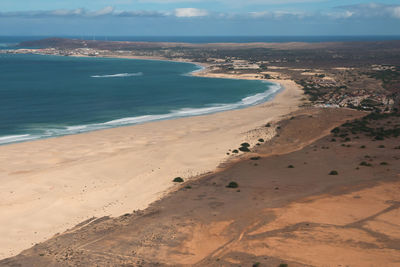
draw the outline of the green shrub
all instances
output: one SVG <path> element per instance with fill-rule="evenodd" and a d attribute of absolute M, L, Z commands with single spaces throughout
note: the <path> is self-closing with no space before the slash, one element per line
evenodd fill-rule
<path fill-rule="evenodd" d="M 233 181 L 231 182 L 225 187 L 230 188 L 238 188 L 239 187 L 238 183 L 237 183 Z"/>
<path fill-rule="evenodd" d="M 288 168 L 294 168 L 294 166 L 293 165 L 289 165 Z"/>
<path fill-rule="evenodd" d="M 288 264 L 284 263 L 282 263 L 278 266 L 281 267 L 288 267 Z"/>
<path fill-rule="evenodd" d="M 383 145 L 379 145 L 378 148 L 385 148 L 385 146 Z"/>
<path fill-rule="evenodd" d="M 336 170 L 332 170 L 329 174 L 330 175 L 338 175 L 338 172 Z"/>
<path fill-rule="evenodd" d="M 250 144 L 248 143 L 242 143 L 241 146 L 244 147 L 250 147 Z"/>
<path fill-rule="evenodd" d="M 173 179 L 173 182 L 177 183 L 181 183 L 185 181 L 180 177 L 177 177 Z"/>
<path fill-rule="evenodd" d="M 240 151 L 245 152 L 250 152 L 249 148 L 244 146 L 243 146 L 239 148 Z"/>
<path fill-rule="evenodd" d="M 340 132 L 340 128 L 338 127 L 337 127 L 333 129 L 332 128 L 331 133 L 336 133 L 336 134 Z"/>
<path fill-rule="evenodd" d="M 258 142 L 264 142 L 264 139 L 260 138 L 259 140 L 258 138 Z"/>
<path fill-rule="evenodd" d="M 386 162 L 381 162 L 380 165 L 388 165 L 388 163 Z"/>
<path fill-rule="evenodd" d="M 252 267 L 259 267 L 261 265 L 259 264 L 261 263 L 257 262 L 253 264 Z"/>
<path fill-rule="evenodd" d="M 271 127 L 271 125 L 272 124 L 268 123 L 264 126 L 267 127 Z"/>
<path fill-rule="evenodd" d="M 258 160 L 262 158 L 258 156 L 254 157 L 249 158 L 252 160 Z"/>
<path fill-rule="evenodd" d="M 240 152 L 236 149 L 231 152 L 236 154 Z"/>
<path fill-rule="evenodd" d="M 373 165 L 367 162 L 364 161 L 360 163 L 360 166 L 366 166 L 370 167 Z"/>
<path fill-rule="evenodd" d="M 364 149 L 365 148 L 367 147 L 364 145 L 363 144 L 360 148 Z"/>

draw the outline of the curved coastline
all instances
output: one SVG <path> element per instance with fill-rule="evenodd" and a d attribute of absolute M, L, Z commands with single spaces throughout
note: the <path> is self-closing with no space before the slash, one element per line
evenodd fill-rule
<path fill-rule="evenodd" d="M 269 139 L 275 135 L 274 128 L 261 127 L 269 122 L 275 121 L 299 108 L 303 92 L 292 80 L 276 80 L 284 88 L 270 101 L 245 108 L 204 115 L 152 122 L 83 133 L 0 146 L 1 159 L 0 164 L 0 181 L 3 192 L 11 192 L 4 197 L 0 212 L 0 221 L 2 225 L 0 245 L 0 258 L 10 257 L 38 242 L 48 239 L 56 233 L 62 232 L 91 217 L 116 216 L 139 209 L 143 209 L 177 187 L 171 182 L 173 177 L 181 176 L 186 180 L 199 175 L 217 170 L 219 164 L 233 158 L 227 152 L 238 147 L 240 143 L 247 142 L 254 146 L 258 138 Z M 253 137 L 256 128 L 257 138 Z M 206 75 L 204 72 L 195 75 Z"/>
<path fill-rule="evenodd" d="M 269 86 L 266 91 L 245 97 L 237 102 L 220 104 L 216 103 L 198 108 L 193 108 L 189 107 L 176 110 L 172 110 L 168 113 L 145 115 L 115 119 L 108 121 L 83 125 L 73 125 L 60 128 L 47 128 L 44 134 L 35 134 L 25 133 L 2 136 L 0 136 L 0 146 L 16 143 L 25 142 L 76 134 L 113 128 L 139 124 L 157 121 L 204 115 L 231 110 L 241 109 L 261 104 L 269 101 L 275 97 L 284 88 L 278 83 L 262 79 L 257 79 L 273 84 L 273 86 Z M 191 64 L 199 67 L 199 68 L 183 75 L 208 78 L 212 78 L 236 80 L 237 79 L 246 80 L 245 78 L 231 77 L 217 77 L 204 75 L 207 71 L 208 65 L 202 63 L 162 59 L 124 57 L 100 57 L 103 58 L 128 59 L 137 60 L 164 61 Z M 123 75 L 117 74 L 111 75 L 99 75 L 91 76 L 94 78 L 98 78 L 121 77 Z M 144 75 L 141 73 L 135 73 L 131 74 L 125 73 L 125 75 L 134 76 Z"/>

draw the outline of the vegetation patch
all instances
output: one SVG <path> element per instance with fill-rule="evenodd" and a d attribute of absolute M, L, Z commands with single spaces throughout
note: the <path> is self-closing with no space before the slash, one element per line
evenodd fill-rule
<path fill-rule="evenodd" d="M 173 179 L 173 182 L 177 183 L 181 183 L 184 182 L 183 178 L 179 177 L 177 177 Z"/>
<path fill-rule="evenodd" d="M 370 167 L 373 165 L 367 162 L 364 161 L 360 163 L 360 166 L 365 166 Z"/>
<path fill-rule="evenodd" d="M 243 146 L 239 148 L 240 151 L 245 152 L 250 152 L 250 149 L 247 147 Z"/>
<path fill-rule="evenodd" d="M 341 128 L 337 127 L 330 132 L 337 134 L 341 133 L 339 136 L 343 138 L 347 136 L 349 132 L 353 134 L 363 134 L 373 138 L 373 140 L 384 140 L 385 138 L 389 138 L 396 137 L 400 136 L 400 126 L 388 123 L 384 126 L 377 126 L 376 123 L 371 122 L 387 119 L 394 117 L 400 117 L 400 113 L 380 113 L 374 112 L 360 119 L 349 122 L 344 123 Z"/>
<path fill-rule="evenodd" d="M 238 188 L 239 187 L 238 183 L 237 183 L 233 181 L 232 181 L 225 187 L 230 188 Z"/>
<path fill-rule="evenodd" d="M 336 170 L 332 170 L 329 174 L 330 175 L 338 175 L 338 172 Z"/>

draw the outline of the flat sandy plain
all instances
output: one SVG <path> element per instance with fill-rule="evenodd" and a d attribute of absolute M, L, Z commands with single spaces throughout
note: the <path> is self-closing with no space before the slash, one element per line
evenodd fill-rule
<path fill-rule="evenodd" d="M 233 158 L 226 153 L 231 149 L 238 148 L 239 144 L 246 141 L 254 145 L 258 138 L 271 139 L 274 135 L 276 130 L 262 128 L 266 123 L 277 120 L 298 109 L 301 102 L 302 92 L 294 82 L 287 80 L 275 81 L 286 88 L 271 101 L 254 107 L 202 116 L 155 122 L 56 138 L 9 145 L 0 147 L 0 226 L 0 258 L 13 256 L 39 242 L 45 241 L 57 233 L 61 233 L 81 222 L 93 217 L 117 216 L 144 208 L 176 188 L 172 180 L 176 175 L 186 179 L 214 171 L 224 162 Z"/>
<path fill-rule="evenodd" d="M 400 260 L 399 181 L 400 161 L 399 139 L 394 137 L 375 142 L 365 135 L 350 134 L 347 142 L 330 133 L 331 129 L 345 122 L 366 115 L 358 110 L 303 108 L 292 113 L 288 119 L 270 125 L 277 130 L 277 135 L 236 162 L 227 163 L 223 170 L 205 175 L 181 185 L 172 192 L 143 211 L 128 213 L 116 218 L 105 217 L 83 222 L 68 231 L 25 251 L 16 257 L 0 261 L 1 266 L 121 266 L 251 266 L 257 263 L 261 266 L 277 266 L 283 263 L 294 266 L 399 266 Z M 400 124 L 398 116 L 380 121 L 378 127 L 390 123 Z M 231 181 L 238 182 L 238 188 L 226 188 Z M 332 170 L 336 170 L 339 175 L 328 175 Z M 254 134 L 262 134 L 261 129 Z"/>

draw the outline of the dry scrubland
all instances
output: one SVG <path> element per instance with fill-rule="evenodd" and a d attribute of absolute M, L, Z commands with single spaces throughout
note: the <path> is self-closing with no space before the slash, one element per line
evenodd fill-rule
<path fill-rule="evenodd" d="M 132 148 L 131 129 L 153 127 L 144 125 L 90 133 L 86 136 L 98 136 L 99 151 L 90 146 L 79 147 L 80 158 L 66 160 L 64 151 L 59 152 L 56 162 L 47 162 L 47 167 L 30 170 L 39 176 L 47 171 L 51 178 L 57 177 L 57 166 L 70 171 L 72 166 L 77 167 L 72 177 L 85 173 L 86 178 L 93 177 L 94 165 L 101 163 L 100 173 L 110 173 L 123 156 L 126 162 L 113 177 L 131 179 L 134 168 L 147 154 L 143 151 L 153 145 L 156 149 L 150 158 L 155 170 L 144 179 L 128 183 L 116 183 L 114 187 L 100 188 L 103 195 L 120 201 L 122 196 L 129 196 L 122 206 L 105 206 L 98 202 L 100 195 L 88 194 L 103 210 L 91 218 L 84 208 L 73 221 L 67 212 L 61 220 L 71 222 L 59 228 L 70 228 L 52 237 L 49 230 L 41 237 L 48 240 L 37 244 L 14 257 L 0 261 L 0 266 L 285 266 L 400 266 L 400 163 L 400 117 L 399 113 L 400 83 L 400 42 L 321 43 L 317 44 L 292 43 L 284 44 L 202 44 L 103 42 L 57 39 L 49 39 L 24 45 L 48 47 L 40 50 L 21 50 L 13 53 L 29 52 L 60 55 L 147 58 L 199 62 L 208 67 L 195 75 L 248 79 L 269 79 L 285 84 L 287 88 L 275 101 L 248 109 L 154 124 L 178 127 L 178 131 L 173 135 L 160 134 L 161 143 L 142 138 L 143 150 L 138 152 Z M 23 212 L 3 228 L 3 234 L 16 244 L 16 250 L 30 247 L 29 243 L 19 247 L 10 230 L 28 214 Z M 147 191 L 142 207 L 157 199 L 146 209 L 138 210 L 136 197 L 146 185 L 158 190 Z M 16 167 L 12 177 L 32 178 L 25 168 L 12 164 L 3 166 L 0 170 Z M 74 145 L 81 135 L 64 138 Z M 23 164 L 27 166 L 44 166 L 27 160 Z M 121 188 L 110 195 L 107 188 Z M 104 216 L 123 212 L 122 216 Z M 0 149 L 13 150 L 13 145 Z M 36 235 L 31 233 L 31 243 Z"/>
<path fill-rule="evenodd" d="M 129 213 L 117 218 L 104 217 L 84 222 L 69 230 L 14 257 L 0 262 L 2 266 L 28 265 L 77 266 L 97 265 L 106 266 L 162 266 L 166 265 L 223 266 L 278 266 L 283 263 L 292 266 L 395 266 L 400 260 L 399 182 L 400 160 L 399 138 L 394 137 L 399 128 L 400 116 L 367 117 L 364 129 L 360 128 L 358 123 L 345 123 L 366 115 L 362 112 L 343 109 L 329 109 L 307 108 L 293 113 L 285 120 L 266 125 L 277 129 L 278 134 L 273 139 L 255 147 L 238 162 L 229 164 L 220 172 L 203 176 L 183 184 L 179 189 L 153 204 L 146 210 Z M 383 138 L 370 133 L 383 126 L 387 131 Z M 227 186 L 234 181 L 238 186 Z"/>

